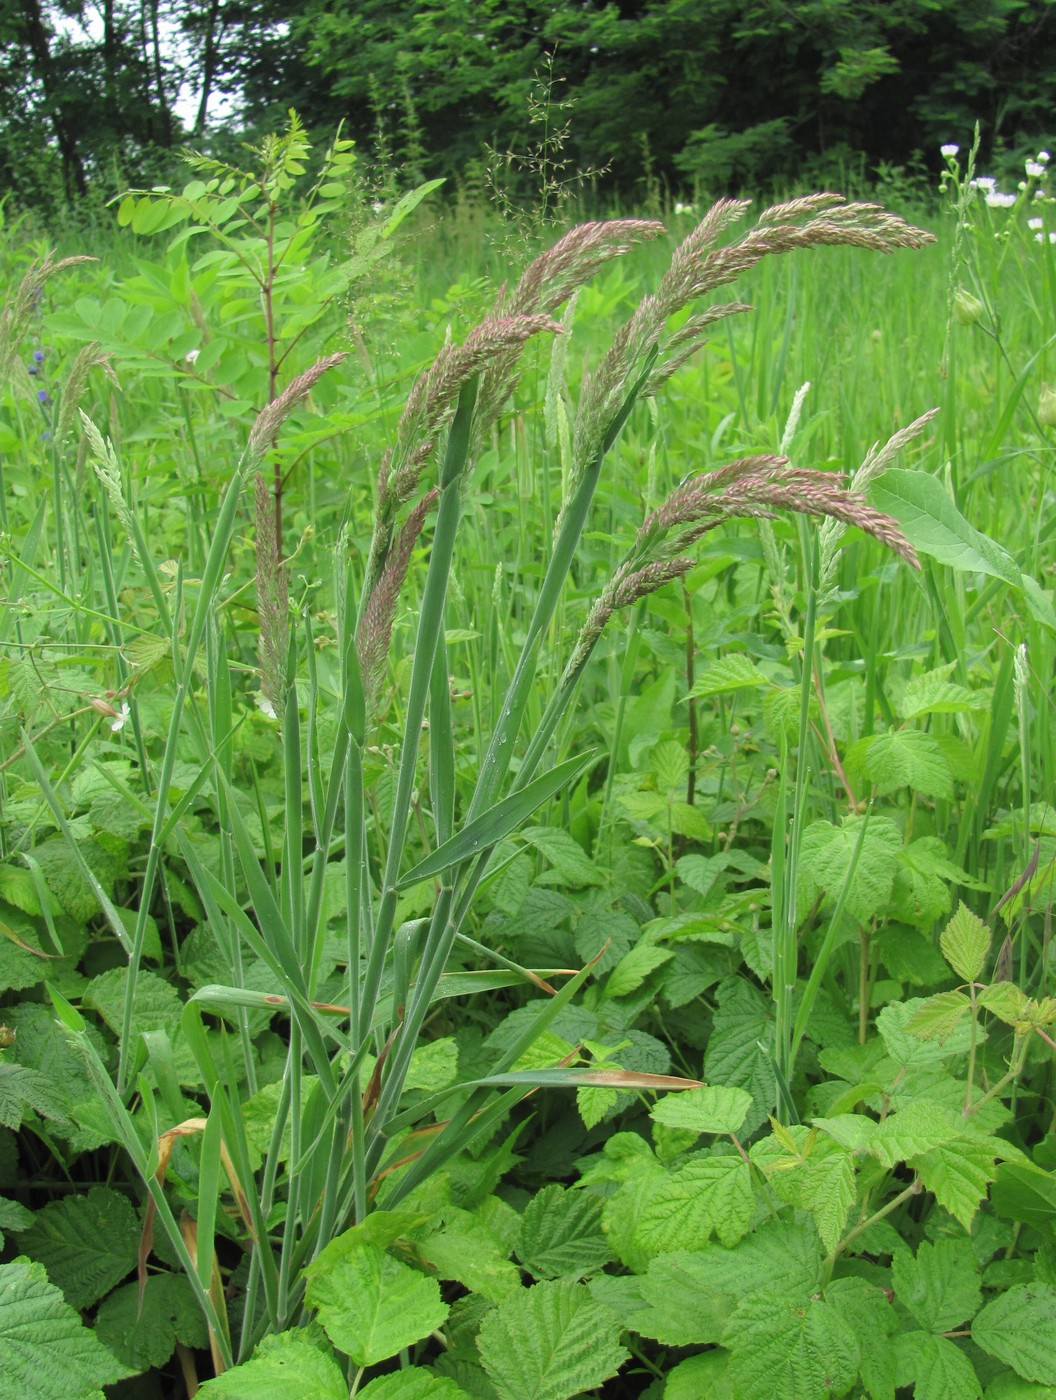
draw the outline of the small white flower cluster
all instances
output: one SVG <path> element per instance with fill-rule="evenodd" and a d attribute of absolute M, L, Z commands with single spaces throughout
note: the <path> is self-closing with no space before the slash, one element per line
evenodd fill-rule
<path fill-rule="evenodd" d="M 1030 191 L 1032 182 L 1036 184 L 1032 198 L 1045 204 L 1056 202 L 1049 193 L 1047 184 L 1050 155 L 1047 150 L 1040 150 L 1034 158 L 1026 160 L 1024 164 L 1026 179 L 1018 182 L 1018 192 L 1008 192 L 998 189 L 996 178 L 989 176 L 978 176 L 969 181 L 969 188 L 982 194 L 987 207 L 995 209 L 1010 209 L 1016 207 L 1024 196 Z M 960 147 L 950 142 L 940 147 L 940 152 L 947 164 L 947 171 L 943 177 L 943 186 L 948 178 L 956 178 L 959 169 L 956 160 Z M 1056 234 L 1046 234 L 1041 219 L 1031 219 L 1028 223 L 1035 236 L 1036 241 L 1056 243 Z"/>
<path fill-rule="evenodd" d="M 693 205 L 680 202 L 674 203 L 674 215 L 692 215 L 695 211 Z"/>

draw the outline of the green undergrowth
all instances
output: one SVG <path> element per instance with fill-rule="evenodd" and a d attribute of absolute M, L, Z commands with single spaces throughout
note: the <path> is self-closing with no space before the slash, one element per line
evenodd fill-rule
<path fill-rule="evenodd" d="M 573 1397 L 1012 1400 L 1056 1392 L 1056 1130 L 1052 1089 L 1051 887 L 1056 853 L 1052 677 L 1053 254 L 1044 161 L 1009 204 L 987 204 L 969 159 L 951 153 L 933 241 L 889 216 L 824 198 L 757 213 L 737 204 L 556 231 L 493 279 L 496 250 L 468 255 L 480 211 L 442 211 L 430 186 L 374 202 L 360 188 L 350 144 L 315 153 L 294 119 L 236 169 L 197 159 L 184 189 L 130 192 L 117 203 L 112 257 L 65 261 L 6 229 L 0 252 L 9 291 L 0 325 L 0 1366 L 12 1396 L 569 1400 Z"/>

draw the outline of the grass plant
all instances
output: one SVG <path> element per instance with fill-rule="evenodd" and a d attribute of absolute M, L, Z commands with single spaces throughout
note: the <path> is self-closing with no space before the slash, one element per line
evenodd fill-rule
<path fill-rule="evenodd" d="M 71 262 L 4 245 L 16 290 L 0 320 L 4 372 L 0 824 L 3 1015 L 4 1280 L 19 1315 L 53 1328 L 39 1394 L 160 1393 L 166 1374 L 191 1393 L 235 1396 L 298 1384 L 314 1396 L 570 1396 L 627 1384 L 655 1396 L 987 1395 L 1056 1383 L 1047 1226 L 1053 1187 L 1048 905 L 1054 853 L 1047 676 L 1056 624 L 1048 591 L 1047 243 L 1032 226 L 1036 175 L 1013 209 L 989 209 L 949 155 L 953 209 L 938 238 L 881 209 L 822 194 L 788 200 L 749 222 L 747 201 L 722 200 L 703 216 L 582 222 L 537 255 L 490 300 L 463 265 L 392 270 L 395 231 L 428 191 L 353 221 L 351 260 L 329 238 L 352 198 L 329 177 L 298 193 L 302 148 L 293 127 L 260 153 L 266 175 L 215 169 L 185 189 L 126 200 L 135 264 Z M 360 300 L 338 347 L 337 297 L 358 278 Z M 0 1318 L 0 1355 L 12 1376 L 26 1363 Z M 716 296 L 733 281 L 758 307 Z"/>

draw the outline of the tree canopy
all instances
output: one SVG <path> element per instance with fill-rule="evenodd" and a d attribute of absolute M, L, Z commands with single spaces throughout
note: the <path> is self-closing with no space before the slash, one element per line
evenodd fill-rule
<path fill-rule="evenodd" d="M 347 134 L 366 144 L 379 134 L 398 160 L 409 160 L 429 175 L 464 176 L 488 147 L 501 151 L 524 139 L 533 77 L 550 56 L 561 94 L 574 102 L 573 159 L 584 167 L 604 168 L 613 187 L 629 193 L 649 179 L 712 191 L 835 168 L 903 165 L 982 124 L 987 154 L 1044 143 L 1051 127 L 1056 85 L 1056 0 L 683 0 L 356 0 L 303 0 L 105 0 L 91 10 L 80 0 L 0 0 L 0 178 L 19 204 L 45 205 L 159 174 L 179 145 L 208 146 L 277 126 L 293 106 L 311 129 L 331 132 L 343 120 Z"/>

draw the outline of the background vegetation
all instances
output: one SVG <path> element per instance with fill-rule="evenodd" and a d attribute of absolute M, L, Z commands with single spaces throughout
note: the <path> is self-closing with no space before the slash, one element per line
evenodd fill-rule
<path fill-rule="evenodd" d="M 1056 8 L 1047 0 L 803 0 L 644 0 L 640 3 L 539 3 L 535 0 L 411 4 L 372 0 L 350 6 L 319 0 L 289 8 L 277 0 L 112 0 L 99 10 L 48 0 L 5 0 L 0 9 L 0 177 L 22 205 L 49 208 L 67 198 L 171 176 L 174 151 L 186 140 L 222 151 L 244 131 L 252 138 L 281 124 L 290 105 L 324 139 L 340 122 L 361 145 L 379 139 L 411 173 L 479 182 L 487 145 L 500 152 L 524 142 L 526 108 L 534 74 L 551 56 L 561 93 L 576 105 L 572 164 L 602 170 L 605 186 L 640 200 L 657 181 L 682 192 L 700 184 L 712 195 L 775 180 L 846 184 L 882 167 L 937 174 L 936 152 L 943 141 L 964 140 L 979 120 L 988 161 L 1050 139 L 1056 90 Z"/>

